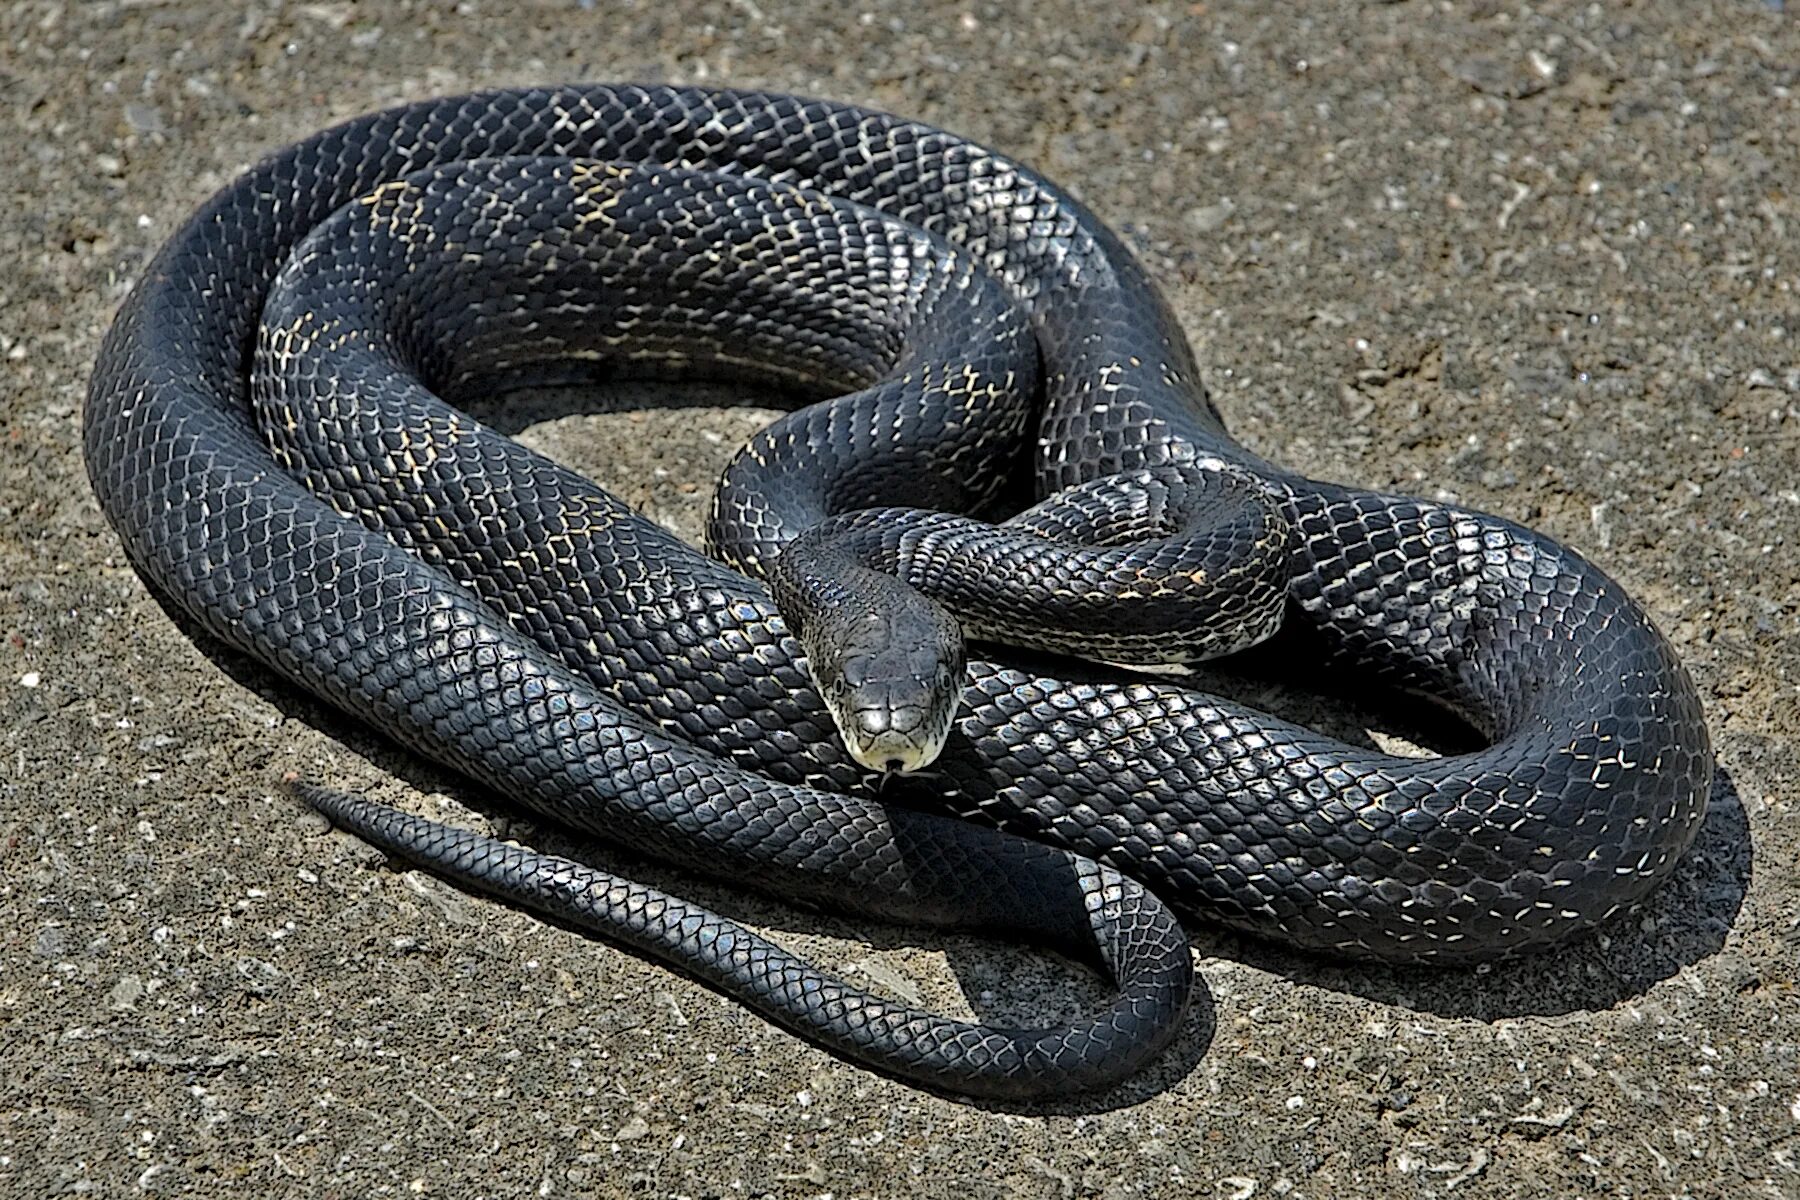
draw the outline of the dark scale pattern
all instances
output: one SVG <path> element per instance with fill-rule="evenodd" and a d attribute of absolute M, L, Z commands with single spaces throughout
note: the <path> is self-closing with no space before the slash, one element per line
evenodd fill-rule
<path fill-rule="evenodd" d="M 295 791 L 334 821 L 384 846 L 402 847 L 409 858 L 469 886 L 599 932 L 645 955 L 678 963 L 696 978 L 726 992 L 757 1013 L 841 1054 L 942 1089 L 1006 1098 L 1088 1089 L 1114 1082 L 1147 1058 L 1147 1047 L 1122 1043 L 1115 1030 L 1160 1028 L 1185 1000 L 1186 976 L 1139 971 L 1138 964 L 1167 955 L 1171 927 L 1166 911 L 1147 900 L 1140 886 L 1108 868 L 1067 857 L 1077 869 L 1071 884 L 1104 934 L 1087 951 L 1098 967 L 1128 980 L 1102 1021 L 1041 1031 L 1000 1031 L 938 1016 L 848 987 L 729 919 L 662 893 L 557 857 L 532 852 L 340 792 L 304 785 Z M 964 861 L 958 867 L 978 871 L 979 863 Z"/>
<path fill-rule="evenodd" d="M 1116 1008 L 1057 1043 L 1104 1048 L 1115 1078 L 1162 1044 L 1187 982 L 1177 933 L 1144 892 L 1112 875 L 1097 903 L 1091 863 L 965 824 L 881 806 L 836 742 L 792 640 L 761 588 L 725 567 L 677 556 L 668 536 L 446 411 L 382 435 L 393 478 L 416 466 L 412 497 L 384 502 L 368 472 L 325 464 L 315 480 L 343 506 L 359 488 L 382 515 L 372 526 L 342 517 L 283 470 L 256 431 L 245 378 L 259 311 L 288 254 L 338 207 L 427 167 L 499 156 L 553 156 L 715 170 L 850 200 L 949 240 L 1023 306 L 1042 359 L 1045 405 L 1035 444 L 1039 495 L 1144 467 L 1228 465 L 1254 473 L 1289 525 L 1289 621 L 1307 624 L 1339 665 L 1443 698 L 1493 736 L 1486 750 L 1437 760 L 1400 760 L 1344 745 L 1230 703 L 1164 683 L 1089 684 L 972 662 L 966 702 L 936 776 L 952 809 L 1104 859 L 1197 914 L 1303 947 L 1392 961 L 1486 960 L 1558 942 L 1643 899 L 1698 830 L 1712 763 L 1692 683 L 1641 611 L 1599 571 L 1544 537 L 1495 517 L 1294 478 L 1235 445 L 1201 390 L 1186 340 L 1140 267 L 1090 214 L 1025 169 L 943 132 L 860 110 L 785 97 L 663 88 L 595 87 L 453 97 L 359 119 L 282 152 L 212 199 L 160 252 L 104 342 L 86 413 L 87 460 L 99 499 L 141 572 L 217 634 L 400 740 L 559 820 L 767 889 L 900 919 L 1005 928 L 1120 967 L 1124 998 L 1145 978 L 1158 1002 Z M 347 804 L 334 817 L 385 845 L 534 903 L 550 903 L 569 868 L 438 830 Z M 1007 1033 L 968 1056 L 961 1037 L 866 1042 L 889 1070 L 968 1090 L 1028 1092 L 1051 1076 L 1008 1071 Z M 812 344 L 791 367 L 839 384 L 868 385 L 906 306 L 868 298 L 860 336 Z M 521 361 L 569 353 L 566 328 L 508 347 L 479 338 L 422 370 L 453 392 Z M 449 514 L 498 540 L 455 552 L 411 532 Z M 578 887 L 614 937 L 642 923 L 599 882 Z M 733 994 L 778 993 L 788 966 L 724 972 Z M 822 314 L 806 294 L 784 297 L 782 344 Z M 421 244 L 441 234 L 430 211 L 394 209 Z M 831 452 L 858 431 L 826 426 L 793 441 Z M 704 947 L 676 938 L 678 962 L 705 975 Z M 782 365 L 759 350 L 744 367 L 784 378 Z M 694 249 L 665 241 L 670 271 Z M 952 475 L 987 469 L 965 451 Z M 869 244 L 904 245 L 884 224 Z M 761 333 L 733 330 L 737 352 Z"/>
<path fill-rule="evenodd" d="M 1015 647 L 1136 665 L 1188 664 L 1240 651 L 1265 639 L 1280 626 L 1287 591 L 1288 529 L 1258 483 L 1241 472 L 1168 467 L 1110 475 L 1066 490 L 995 526 L 954 513 L 921 513 L 908 509 L 867 507 L 819 522 L 799 544 L 820 541 L 877 571 L 892 575 L 955 612 L 969 638 Z M 791 549 L 777 564 L 776 575 L 788 572 Z M 793 524 L 788 537 L 806 526 Z"/>

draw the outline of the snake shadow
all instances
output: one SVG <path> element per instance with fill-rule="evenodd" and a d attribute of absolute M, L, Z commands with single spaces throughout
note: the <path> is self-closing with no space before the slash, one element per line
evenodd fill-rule
<path fill-rule="evenodd" d="M 295 687 L 250 657 L 214 637 L 153 587 L 150 592 L 171 620 L 209 660 L 236 683 L 263 698 L 286 718 L 309 726 L 420 793 L 447 795 L 485 820 L 494 834 L 675 895 L 760 931 L 832 939 L 853 949 L 822 954 L 817 965 L 853 984 L 892 997 L 908 988 L 905 978 L 878 959 L 880 954 L 921 950 L 940 956 L 973 1020 L 997 1028 L 1029 1028 L 1072 1022 L 1102 1010 L 1110 1000 L 1109 990 L 1092 970 L 1051 951 L 1011 945 L 993 938 L 847 918 L 839 913 L 777 898 L 663 864 L 539 818 L 449 770 L 415 754 Z M 1215 1004 L 1201 974 L 1196 972 L 1190 1003 L 1171 1045 L 1150 1065 L 1111 1089 L 1047 1100 L 1016 1102 L 976 1098 L 905 1084 L 967 1106 L 998 1112 L 1043 1115 L 1090 1115 L 1136 1105 L 1179 1084 L 1207 1054 L 1216 1030 Z M 607 945 L 679 974 L 676 968 L 557 918 L 533 912 L 534 920 Z M 389 868 L 402 872 L 417 869 L 403 860 L 389 859 Z M 468 895 L 497 904 L 491 896 L 458 887 Z M 314 782 L 343 786 L 345 781 L 320 778 Z"/>
<path fill-rule="evenodd" d="M 1545 953 L 1477 967 L 1398 967 L 1337 961 L 1297 952 L 1193 920 L 1188 923 L 1191 940 L 1202 954 L 1226 958 L 1299 982 L 1439 1016 L 1489 1021 L 1514 1017 L 1547 1016 L 1611 1008 L 1721 951 L 1741 909 L 1753 877 L 1754 851 L 1746 813 L 1730 773 L 1715 766 L 1706 815 L 1693 843 L 1666 882 L 1642 903 L 1599 928 Z M 1261 653 L 1251 652 L 1223 668 L 1196 671 L 1192 683 L 1357 746 L 1393 753 L 1455 754 L 1481 747 L 1484 739 L 1465 723 L 1425 700 L 1390 689 L 1334 690 L 1313 671 L 1300 675 L 1288 663 L 1310 661 L 1307 655 L 1294 656 L 1278 639 Z"/>

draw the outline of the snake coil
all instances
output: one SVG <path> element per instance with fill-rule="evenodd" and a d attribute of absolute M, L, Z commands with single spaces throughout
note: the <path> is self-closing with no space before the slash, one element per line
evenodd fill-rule
<path fill-rule="evenodd" d="M 686 88 L 586 86 L 455 96 L 361 117 L 281 151 L 220 192 L 171 237 L 126 302 L 99 352 L 85 415 L 85 449 L 94 489 L 139 572 L 203 626 L 304 688 L 544 815 L 698 870 L 885 918 L 1009 931 L 1095 963 L 1120 985 L 1113 1004 L 1092 1020 L 1044 1032 L 991 1030 L 904 1010 L 824 978 L 730 923 L 597 873 L 316 788 L 302 794 L 361 836 L 467 882 L 597 927 L 681 965 L 793 1028 L 913 1080 L 978 1094 L 1021 1095 L 1114 1082 L 1166 1045 L 1187 994 L 1189 965 L 1179 929 L 1162 904 L 1305 949 L 1393 962 L 1490 960 L 1558 943 L 1643 900 L 1692 840 L 1704 811 L 1712 757 L 1695 690 L 1663 637 L 1619 587 L 1573 552 L 1511 521 L 1444 504 L 1307 481 L 1240 447 L 1204 395 L 1185 337 L 1142 268 L 1094 216 L 1027 168 L 944 132 L 875 112 L 794 97 Z M 261 316 L 289 256 L 337 212 L 460 163 L 533 157 L 691 172 L 850 203 L 951 246 L 998 285 L 1042 364 L 1028 441 L 1039 496 L 1131 473 L 1224 472 L 1248 478 L 1284 523 L 1287 624 L 1334 667 L 1437 698 L 1489 737 L 1480 751 L 1413 761 L 1346 744 L 1170 682 L 1075 680 L 977 659 L 934 771 L 911 786 L 965 821 L 885 804 L 836 736 L 795 641 L 762 585 L 693 553 L 607 496 L 420 395 L 422 425 L 345 435 L 334 461 L 271 446 L 249 383 Z M 856 430 L 801 420 L 788 428 L 802 460 L 827 469 L 853 451 Z M 450 394 L 510 365 L 506 350 L 476 337 L 443 369 Z M 389 209 L 416 244 L 449 234 L 428 205 Z M 764 310 L 733 335 L 785 347 L 796 325 Z M 670 274 L 705 248 L 672 235 L 649 246 Z M 1018 441 L 1008 460 L 955 459 L 974 477 L 1012 477 Z M 554 227 L 526 190 L 500 216 Z M 326 391 L 354 383 L 325 353 L 313 370 Z M 770 290 L 803 309 L 830 297 Z"/>

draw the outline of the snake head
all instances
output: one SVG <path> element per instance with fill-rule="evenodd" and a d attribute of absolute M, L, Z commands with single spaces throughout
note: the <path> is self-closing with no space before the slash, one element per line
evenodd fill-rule
<path fill-rule="evenodd" d="M 769 579 L 784 620 L 800 641 L 812 679 L 852 758 L 871 771 L 906 774 L 924 768 L 937 759 L 955 717 L 965 682 L 965 651 L 962 627 L 949 611 L 896 578 L 861 564 L 847 541 L 820 528 L 797 537 L 778 555 Z"/>
<path fill-rule="evenodd" d="M 961 698 L 965 673 L 963 636 L 955 619 L 938 605 L 912 592 L 892 607 L 872 607 L 848 620 L 811 623 L 804 641 L 813 678 L 851 756 L 869 770 L 906 774 L 928 767 L 941 752 Z"/>

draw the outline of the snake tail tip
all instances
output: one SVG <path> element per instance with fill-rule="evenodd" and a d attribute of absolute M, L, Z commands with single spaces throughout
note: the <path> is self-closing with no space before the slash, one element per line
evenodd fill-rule
<path fill-rule="evenodd" d="M 299 773 L 289 769 L 281 775 L 279 783 L 281 792 L 291 801 L 312 812 L 330 816 L 328 811 L 333 795 L 331 790 L 301 777 Z"/>

